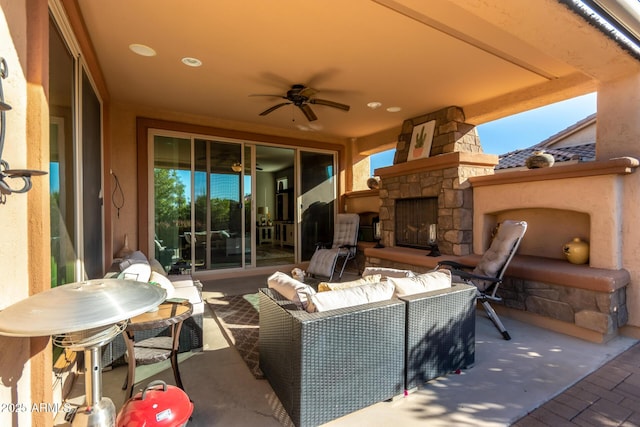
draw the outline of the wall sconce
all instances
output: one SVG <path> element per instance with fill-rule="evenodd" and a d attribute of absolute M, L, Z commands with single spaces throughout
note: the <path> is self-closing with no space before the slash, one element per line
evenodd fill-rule
<path fill-rule="evenodd" d="M 233 171 L 238 173 L 242 171 L 242 165 L 240 162 L 236 162 L 232 164 L 231 168 Z"/>
<path fill-rule="evenodd" d="M 15 193 L 25 193 L 32 188 L 31 176 L 45 175 L 46 172 L 37 170 L 17 169 L 11 169 L 7 161 L 2 159 L 4 145 L 6 126 L 6 111 L 11 110 L 11 106 L 4 102 L 4 96 L 2 86 L 2 80 L 8 77 L 8 68 L 5 59 L 0 57 L 0 204 L 6 203 L 6 196 Z M 12 187 L 7 181 L 7 179 L 16 179 L 17 177 L 24 182 L 21 188 Z"/>

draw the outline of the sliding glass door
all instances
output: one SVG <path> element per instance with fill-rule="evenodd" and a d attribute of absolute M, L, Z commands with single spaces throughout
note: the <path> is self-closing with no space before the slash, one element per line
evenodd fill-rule
<path fill-rule="evenodd" d="M 168 136 L 155 136 L 153 145 L 154 153 L 153 175 L 154 201 L 154 238 L 155 258 L 162 264 L 166 271 L 180 272 L 191 268 L 191 189 L 191 139 Z"/>
<path fill-rule="evenodd" d="M 331 242 L 333 238 L 333 226 L 335 213 L 336 183 L 334 160 L 334 155 L 320 152 L 301 151 L 299 156 L 300 170 L 300 193 L 299 198 L 301 241 L 301 260 L 305 261 L 310 259 L 316 247 L 316 242 Z"/>
<path fill-rule="evenodd" d="M 243 171 L 241 167 L 235 170 L 234 165 L 242 165 L 242 145 L 238 143 L 211 141 L 196 139 L 194 150 L 195 154 L 194 169 L 194 212 L 193 237 L 194 263 L 196 270 L 203 269 L 207 270 L 224 268 L 243 267 L 243 254 L 251 250 L 250 240 L 244 233 L 244 216 L 242 175 Z"/>
<path fill-rule="evenodd" d="M 166 270 L 175 273 L 292 265 L 300 259 L 309 259 L 318 237 L 331 234 L 333 219 L 335 192 L 334 154 L 299 151 L 295 148 L 266 145 L 250 142 L 174 134 L 153 131 L 153 152 L 154 208 L 153 220 L 156 255 Z M 298 219 L 298 181 L 302 184 L 302 224 Z M 298 157 L 301 167 L 295 166 Z"/>
<path fill-rule="evenodd" d="M 79 53 L 73 52 L 53 16 L 49 20 L 49 54 L 50 173 L 51 281 L 52 287 L 81 280 L 103 277 L 105 272 L 104 263 L 102 172 L 102 104 Z"/>

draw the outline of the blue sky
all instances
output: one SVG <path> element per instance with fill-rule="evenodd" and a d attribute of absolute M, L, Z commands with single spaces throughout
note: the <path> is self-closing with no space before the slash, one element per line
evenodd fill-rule
<path fill-rule="evenodd" d="M 596 112 L 596 92 L 565 101 L 553 104 L 480 125 L 477 128 L 484 153 L 495 154 L 503 154 L 514 150 L 528 147 L 540 142 Z M 393 164 L 393 150 L 390 151 L 374 155 L 371 159 L 371 172 L 377 168 Z"/>

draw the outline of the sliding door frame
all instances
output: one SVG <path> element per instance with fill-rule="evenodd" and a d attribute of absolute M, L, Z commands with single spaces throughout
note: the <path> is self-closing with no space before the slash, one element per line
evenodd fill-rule
<path fill-rule="evenodd" d="M 141 117 L 137 117 L 137 139 L 138 157 L 137 174 L 138 196 L 138 239 L 140 250 L 146 253 L 152 253 L 153 247 L 153 210 L 151 206 L 154 188 L 149 184 L 153 183 L 153 172 L 150 142 L 153 132 L 175 132 L 183 136 L 187 135 L 212 140 L 229 140 L 254 146 L 264 144 L 299 149 L 324 152 L 328 153 L 333 152 L 336 160 L 336 189 L 341 188 L 339 180 L 344 167 L 345 146 L 338 144 L 269 135 L 198 125 Z M 255 196 L 255 179 L 252 179 L 252 195 Z M 339 205 L 341 198 L 337 191 L 335 203 Z M 252 202 L 252 219 L 256 216 L 255 207 Z M 297 248 L 296 253 L 296 260 L 299 253 Z M 215 272 L 215 270 L 207 270 L 207 272 Z M 252 157 L 255 159 L 255 149 Z M 255 229 L 253 225 L 252 230 L 255 234 Z M 251 264 L 255 265 L 255 258 Z M 252 252 L 255 247 L 252 243 Z"/>

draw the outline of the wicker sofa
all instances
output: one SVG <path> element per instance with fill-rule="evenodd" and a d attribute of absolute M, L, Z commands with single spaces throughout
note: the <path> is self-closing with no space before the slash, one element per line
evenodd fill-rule
<path fill-rule="evenodd" d="M 318 425 L 378 402 L 390 399 L 431 379 L 473 365 L 475 356 L 475 288 L 462 284 L 454 284 L 450 289 L 428 292 L 385 301 L 316 313 L 309 313 L 300 309 L 273 289 L 260 288 L 260 367 L 294 424 L 299 427 Z"/>
<path fill-rule="evenodd" d="M 265 288 L 259 290 L 260 324 L 259 346 L 260 350 L 260 367 L 295 425 L 299 427 L 318 425 L 378 402 L 402 394 L 404 386 L 404 352 L 405 304 L 398 300 L 371 303 L 349 308 L 313 313 L 300 310 L 276 291 Z"/>
<path fill-rule="evenodd" d="M 402 297 L 400 299 L 406 303 L 406 339 L 405 390 L 411 390 L 419 387 L 430 380 L 458 370 L 471 367 L 475 361 L 475 315 L 476 287 L 454 282 L 450 289 L 436 291 Z"/>

